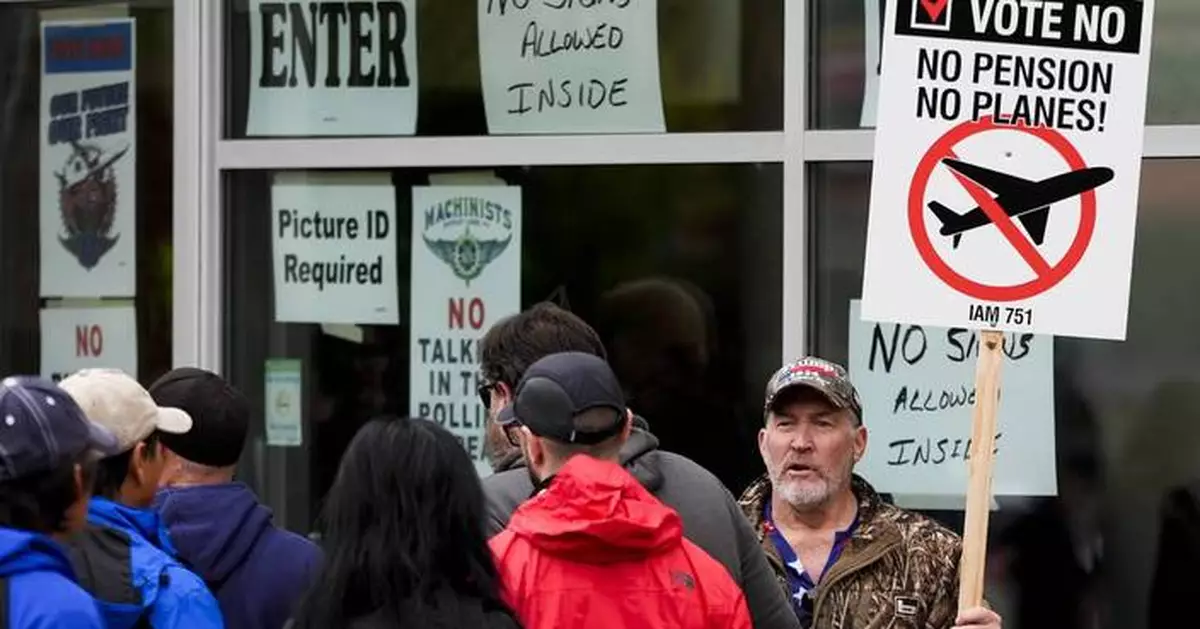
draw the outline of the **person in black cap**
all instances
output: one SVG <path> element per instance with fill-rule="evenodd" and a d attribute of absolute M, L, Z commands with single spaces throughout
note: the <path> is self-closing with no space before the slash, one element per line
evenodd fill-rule
<path fill-rule="evenodd" d="M 234 480 L 237 464 L 247 439 L 251 412 L 249 403 L 240 392 L 215 373 L 195 368 L 178 368 L 164 375 L 149 390 L 158 405 L 182 409 L 192 417 L 193 429 L 184 434 L 165 434 L 161 440 L 168 456 L 155 506 L 166 526 L 181 558 L 202 576 L 217 599 L 228 629 L 278 629 L 284 626 L 319 566 L 320 552 L 317 546 L 306 538 L 273 526 L 271 510 L 261 504 L 249 486 Z"/>
<path fill-rule="evenodd" d="M 70 627 L 74 629 L 102 629 L 104 625 L 94 599 L 79 585 L 65 548 L 60 543 L 84 528 L 96 461 L 120 451 L 116 436 L 88 421 L 75 401 L 51 381 L 33 377 L 9 377 L 0 382 L 0 627 L 19 629 L 39 627 Z"/>
<path fill-rule="evenodd" d="M 500 413 L 499 423 L 521 448 L 535 482 L 536 496 L 516 509 L 506 529 L 490 541 L 509 601 L 525 629 L 643 627 L 751 629 L 751 621 L 743 592 L 721 564 L 684 537 L 680 514 L 656 499 L 619 461 L 619 452 L 631 429 L 632 414 L 626 407 L 619 382 L 604 360 L 588 353 L 568 352 L 549 355 L 531 365 L 515 388 L 513 404 Z"/>
<path fill-rule="evenodd" d="M 632 428 L 619 450 L 618 459 L 648 492 L 678 513 L 691 540 L 723 565 L 745 594 L 755 629 L 798 629 L 798 623 L 751 526 L 726 486 L 713 474 L 684 455 L 662 449 L 646 418 L 640 417 L 635 406 Z M 513 437 L 520 432 L 510 427 L 506 432 L 498 423 L 501 411 L 512 404 L 516 387 L 528 369 L 540 359 L 559 352 L 581 352 L 605 358 L 606 350 L 595 330 L 576 315 L 551 304 L 541 303 L 495 323 L 480 342 L 481 399 L 489 410 L 488 433 L 489 450 L 503 452 L 494 465 L 496 473 L 482 480 L 488 503 L 488 535 L 497 535 L 506 528 L 514 511 L 534 493 L 530 471 Z M 697 417 L 697 427 L 712 418 Z"/>
<path fill-rule="evenodd" d="M 523 449 L 528 471 L 536 491 L 545 487 L 553 476 L 555 470 L 574 454 L 585 453 L 597 458 L 614 459 L 632 429 L 632 416 L 625 407 L 621 386 L 603 358 L 580 352 L 562 352 L 539 360 L 524 374 L 514 394 L 514 403 L 500 412 L 497 421 L 512 444 Z M 517 434 L 523 426 L 530 437 L 522 444 Z"/>

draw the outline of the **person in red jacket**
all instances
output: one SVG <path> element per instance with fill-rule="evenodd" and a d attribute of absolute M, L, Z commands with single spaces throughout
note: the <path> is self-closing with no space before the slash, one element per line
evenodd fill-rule
<path fill-rule="evenodd" d="M 615 375 L 604 360 L 591 354 L 571 352 L 550 355 L 532 364 L 516 386 L 513 404 L 498 417 L 508 437 L 522 448 L 535 488 L 535 496 L 516 509 L 506 529 L 489 541 L 504 585 L 505 600 L 516 612 L 525 629 L 663 629 L 750 629 L 752 625 L 743 593 L 722 565 L 684 537 L 680 516 L 649 493 L 617 460 L 620 447 L 631 431 L 632 418 Z"/>

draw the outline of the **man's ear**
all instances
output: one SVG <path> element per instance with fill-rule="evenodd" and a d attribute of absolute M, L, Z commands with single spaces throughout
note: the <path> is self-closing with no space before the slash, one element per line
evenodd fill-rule
<path fill-rule="evenodd" d="M 526 460 L 526 464 L 533 470 L 538 471 L 544 466 L 546 457 L 545 449 L 540 440 L 526 426 L 521 426 L 520 429 L 522 448 Z"/>
<path fill-rule="evenodd" d="M 868 440 L 868 432 L 865 426 L 859 425 L 855 431 L 855 462 L 859 461 L 864 456 Z"/>
<path fill-rule="evenodd" d="M 145 480 L 144 475 L 144 462 L 148 454 L 147 449 L 147 444 L 144 442 L 138 442 L 132 450 L 128 465 L 129 465 L 126 477 L 127 479 L 131 478 L 139 485 L 144 484 Z"/>
<path fill-rule="evenodd" d="M 85 482 L 82 465 L 75 463 L 73 473 L 77 499 L 89 497 L 90 489 Z"/>
<path fill-rule="evenodd" d="M 494 388 L 495 393 L 503 399 L 504 406 L 511 404 L 513 400 L 512 389 L 508 384 L 499 381 L 495 383 Z"/>
<path fill-rule="evenodd" d="M 626 412 L 626 420 L 620 435 L 621 442 L 628 439 L 631 433 L 633 426 L 633 415 L 632 411 L 627 409 Z"/>

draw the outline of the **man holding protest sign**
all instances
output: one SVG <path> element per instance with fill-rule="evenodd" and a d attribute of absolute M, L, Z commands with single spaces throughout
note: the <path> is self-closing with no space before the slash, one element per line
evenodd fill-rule
<path fill-rule="evenodd" d="M 804 627 L 912 627 L 980 629 L 1000 629 L 1001 618 L 984 607 L 958 610 L 959 559 L 962 551 L 961 539 L 948 529 L 920 515 L 884 503 L 866 480 L 852 473 L 868 442 L 858 395 L 843 367 L 811 356 L 785 365 L 768 380 L 764 410 L 765 426 L 759 433 L 759 447 L 768 473 L 745 490 L 740 502 Z"/>
<path fill-rule="evenodd" d="M 897 0 L 886 3 L 868 227 L 861 306 L 862 321 L 962 327 L 979 333 L 963 540 L 956 551 L 961 557 L 958 606 L 965 609 L 981 604 L 1005 332 L 1118 340 L 1125 339 L 1145 125 L 1146 99 L 1155 0 Z"/>

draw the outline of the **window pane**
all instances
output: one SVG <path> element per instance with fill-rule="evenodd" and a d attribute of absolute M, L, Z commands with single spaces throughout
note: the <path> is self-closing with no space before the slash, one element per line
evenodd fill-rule
<path fill-rule="evenodd" d="M 880 17 L 874 17 L 868 30 L 868 16 L 881 14 L 882 0 L 817 0 L 812 3 L 813 47 L 814 60 L 810 129 L 848 129 L 874 126 L 873 118 L 863 125 L 864 87 L 868 75 L 866 64 L 869 48 L 877 55 L 878 41 L 868 48 L 866 32 L 879 32 Z M 1146 120 L 1148 124 L 1200 124 L 1200 76 L 1192 68 L 1200 52 L 1200 41 L 1193 36 L 1200 27 L 1200 4 L 1192 0 L 1157 0 L 1155 10 Z"/>
<path fill-rule="evenodd" d="M 630 390 L 631 406 L 646 417 L 663 448 L 687 454 L 713 471 L 736 493 L 761 469 L 754 438 L 760 419 L 762 383 L 780 361 L 782 294 L 782 167 L 777 164 L 616 166 L 502 168 L 469 174 L 519 188 L 520 294 L 512 296 L 513 309 L 552 299 L 581 316 L 601 333 L 616 371 Z M 265 404 L 264 360 L 286 358 L 301 360 L 303 444 L 292 448 L 267 446 L 264 426 L 254 427 L 252 479 L 292 529 L 307 530 L 349 438 L 366 419 L 383 412 L 408 413 L 411 396 L 428 399 L 423 377 L 420 391 L 410 391 L 410 363 L 425 369 L 430 360 L 409 350 L 412 330 L 431 310 L 440 322 L 447 317 L 444 288 L 428 269 L 416 281 L 429 287 L 411 296 L 412 257 L 431 248 L 427 226 L 412 250 L 412 211 L 425 222 L 427 203 L 414 210 L 414 188 L 427 195 L 451 175 L 422 169 L 373 172 L 385 188 L 394 187 L 395 269 L 399 324 L 357 326 L 278 323 L 274 303 L 274 288 L 271 203 L 278 202 L 281 184 L 303 175 L 310 181 L 364 179 L 364 174 L 299 173 L 239 172 L 228 177 L 226 212 L 226 346 L 227 374 L 260 405 Z M 468 381 L 467 426 L 449 426 L 460 434 L 483 434 L 469 423 L 482 406 Z M 314 245 L 311 258 L 334 259 L 359 253 Z M 472 257 L 442 258 L 466 276 Z M 477 276 L 479 282 L 500 283 L 501 274 Z M 461 369 L 474 372 L 478 367 L 459 354 Z M 481 227 L 470 227 L 479 243 L 488 239 Z M 391 206 L 387 199 L 372 198 L 373 207 Z M 488 297 L 487 309 L 504 299 Z M 451 386 L 460 388 L 457 371 Z"/>
<path fill-rule="evenodd" d="M 404 24 L 415 24 L 415 41 L 404 49 L 409 85 L 416 85 L 415 92 L 393 87 L 351 88 L 296 95 L 305 79 L 304 52 L 311 53 L 320 76 L 313 79 L 324 85 L 329 24 L 337 24 L 339 64 L 348 75 L 352 57 L 361 61 L 360 76 L 384 67 L 385 60 L 350 55 L 352 44 L 376 51 L 371 39 L 385 35 L 375 31 L 375 16 L 360 16 L 364 34 L 353 33 L 335 16 L 319 20 L 323 30 L 312 40 L 301 30 L 297 49 L 285 24 L 298 24 L 286 10 L 289 4 L 254 0 L 228 0 L 226 137 L 412 135 L 412 96 L 416 101 L 415 134 L 423 136 L 489 135 L 482 84 L 487 68 L 481 68 L 478 8 L 481 0 L 413 0 L 381 4 L 414 7 Z M 661 98 L 666 132 L 758 131 L 782 129 L 783 0 L 732 2 L 720 0 L 638 0 L 623 12 L 657 4 L 657 34 L 637 39 L 636 22 L 626 19 L 626 33 L 610 39 L 620 49 L 622 39 L 643 42 L 650 51 L 657 41 L 660 90 L 646 91 Z M 568 33 L 598 28 L 594 9 L 551 11 L 534 2 L 529 9 L 532 15 L 561 21 L 560 39 L 550 39 L 548 25 L 537 49 L 562 48 Z M 608 62 L 595 51 L 558 53 L 546 65 L 559 64 L 538 75 L 538 90 L 548 79 L 576 81 Z M 269 63 L 262 63 L 270 44 L 252 44 L 251 11 L 270 16 L 277 37 Z M 278 74 L 295 71 L 299 88 L 258 88 L 266 67 Z M 511 26 L 512 68 L 520 67 L 523 33 L 518 21 Z M 570 92 L 577 101 L 580 94 L 556 82 L 556 88 L 537 98 L 555 97 L 560 105 Z M 648 65 L 644 62 L 623 64 L 615 76 L 633 77 Z M 595 125 L 606 110 L 601 107 L 576 119 Z M 621 103 L 622 87 L 608 86 L 609 103 Z M 595 100 L 603 94 L 589 87 L 582 98 Z M 389 13 L 387 35 L 397 26 L 397 19 Z M 385 61 L 395 77 L 398 56 Z M 523 89 L 531 104 L 536 101 L 532 87 Z M 252 97 L 260 102 L 251 116 Z M 255 17 L 260 32 L 265 22 Z M 497 75 L 509 66 L 499 64 Z"/>
<path fill-rule="evenodd" d="M 1054 338 L 1058 498 L 1046 499 L 1000 498 L 1000 511 L 993 514 L 989 550 L 989 596 L 1002 603 L 1006 627 L 1071 627 L 1134 628 L 1168 626 L 1147 624 L 1147 602 L 1152 591 L 1179 583 L 1152 582 L 1156 562 L 1171 559 L 1172 549 L 1159 558 L 1160 505 L 1168 491 L 1200 479 L 1200 422 L 1200 388 L 1194 370 L 1200 355 L 1200 339 L 1191 333 L 1200 318 L 1200 294 L 1191 288 L 1200 283 L 1200 260 L 1191 256 L 1200 249 L 1200 218 L 1186 184 L 1200 175 L 1200 160 L 1146 160 L 1142 179 L 1127 341 L 1115 342 Z M 870 165 L 860 164 L 820 164 L 812 168 L 815 263 L 815 350 L 837 361 L 847 361 L 849 300 L 860 297 L 868 211 Z M 935 514 L 961 530 L 961 512 Z M 1103 540 L 1102 568 L 1091 566 L 1097 541 Z M 1082 623 L 1091 613 L 1099 615 L 1099 625 Z M 1174 578 L 1194 579 L 1190 572 L 1178 572 Z"/>
<path fill-rule="evenodd" d="M 137 1 L 120 4 L 49 2 L 0 3 L 0 213 L 0 271 L 5 279 L 0 297 L 0 372 L 35 373 L 57 377 L 89 365 L 121 367 L 147 383 L 170 368 L 172 332 L 171 291 L 172 179 L 172 11 L 169 2 Z"/>

